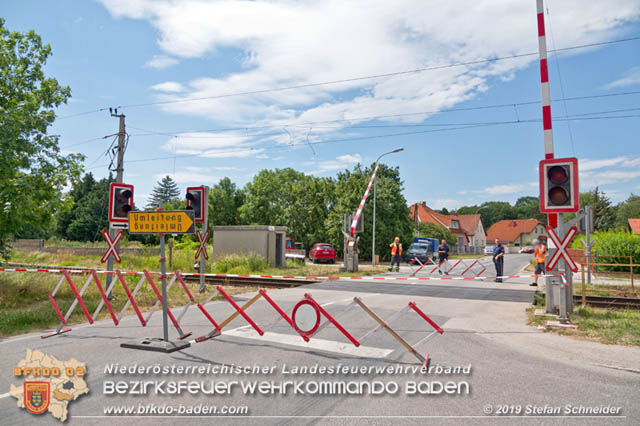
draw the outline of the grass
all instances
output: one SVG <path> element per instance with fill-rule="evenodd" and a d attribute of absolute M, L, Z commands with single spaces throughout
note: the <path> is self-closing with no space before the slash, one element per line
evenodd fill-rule
<path fill-rule="evenodd" d="M 635 346 L 640 346 L 640 311 L 628 309 L 608 309 L 577 306 L 574 312 L 569 316 L 571 321 L 578 327 L 574 329 L 547 329 L 550 331 L 562 335 L 595 341 L 606 344 L 613 344 Z M 535 308 L 544 309 L 544 299 L 541 294 L 536 294 L 537 305 L 527 310 L 530 325 L 544 325 L 547 321 L 556 320 L 556 315 L 534 316 Z"/>
<path fill-rule="evenodd" d="M 53 291 L 60 278 L 60 274 L 38 273 L 0 273 L 0 337 L 4 337 L 39 330 L 49 329 L 58 325 L 60 321 L 48 299 L 48 294 Z M 135 299 L 142 311 L 149 311 L 157 299 L 149 284 L 145 281 Z M 63 283 L 55 297 L 56 302 L 64 315 L 74 300 L 74 295 L 67 283 Z M 83 300 L 90 314 L 93 315 L 101 297 L 96 285 L 92 283 L 83 296 Z M 174 283 L 173 287 L 169 290 L 167 299 L 171 306 L 184 306 L 189 299 L 178 283 Z M 115 298 L 111 302 L 114 312 L 118 314 L 128 299 L 122 287 L 118 282 L 112 291 Z M 80 307 L 76 306 L 67 324 L 82 323 L 87 321 Z M 197 302 L 203 301 L 210 293 L 200 294 L 198 290 L 199 285 L 187 283 Z M 258 290 L 254 287 L 235 287 L 224 287 L 231 294 L 235 294 Z M 87 279 L 87 275 L 72 275 L 72 280 L 77 289 L 81 289 Z M 126 277 L 127 284 L 132 292 L 140 277 Z M 98 319 L 110 318 L 107 310 L 104 306 Z M 98 275 L 104 289 L 106 279 L 104 275 Z M 160 289 L 160 280 L 154 277 L 154 281 Z M 127 313 L 134 314 L 133 308 L 129 307 Z"/>
<path fill-rule="evenodd" d="M 57 326 L 60 322 L 47 296 L 55 288 L 62 275 L 46 273 L 0 273 L 0 337 L 4 337 Z M 365 269 L 357 273 L 339 273 L 338 268 L 313 265 L 303 265 L 299 262 L 288 261 L 285 268 L 272 268 L 258 255 L 239 256 L 229 255 L 219 258 L 215 263 L 207 262 L 206 272 L 212 273 L 317 276 L 359 276 L 377 274 L 387 271 L 386 265 Z M 13 250 L 9 262 L 44 265 L 77 266 L 88 268 L 105 268 L 98 256 L 77 256 L 67 252 L 56 253 L 28 252 Z M 116 267 L 124 271 L 159 270 L 160 266 L 157 256 L 133 256 L 127 255 Z M 193 265 L 193 250 L 186 248 L 173 251 L 173 268 L 186 272 L 195 272 Z M 146 281 L 135 299 L 143 311 L 150 309 L 157 299 Z M 63 315 L 75 299 L 68 284 L 64 282 L 55 298 Z M 91 284 L 83 298 L 88 310 L 92 316 L 101 299 L 100 295 L 95 284 Z M 188 300 L 186 295 L 177 283 L 170 289 L 168 297 L 171 306 L 180 306 L 186 304 Z M 116 315 L 128 300 L 121 285 L 117 284 L 114 288 L 115 301 L 111 302 Z M 80 307 L 76 306 L 68 322 L 72 324 L 87 321 Z M 87 275 L 71 275 L 75 286 L 80 290 L 87 279 Z M 133 291 L 140 277 L 136 276 L 125 276 L 129 288 Z M 201 295 L 197 292 L 198 284 L 188 284 L 197 301 L 203 300 L 207 294 Z M 256 290 L 256 288 L 238 287 L 227 288 L 231 294 Z M 101 312 L 100 319 L 109 317 L 106 307 Z M 104 289 L 106 277 L 100 273 L 99 278 Z M 134 310 L 130 306 L 128 313 L 133 314 Z"/>

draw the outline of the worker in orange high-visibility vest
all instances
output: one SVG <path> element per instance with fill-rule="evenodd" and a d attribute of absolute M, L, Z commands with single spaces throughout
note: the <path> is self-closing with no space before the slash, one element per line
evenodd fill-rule
<path fill-rule="evenodd" d="M 534 280 L 529 286 L 537 286 L 538 276 L 545 274 L 545 262 L 547 253 L 547 249 L 545 245 L 541 242 L 537 240 L 534 240 L 535 247 L 534 254 L 536 263 L 535 272 L 536 276 Z"/>
<path fill-rule="evenodd" d="M 399 237 L 395 237 L 394 242 L 390 244 L 391 252 L 391 264 L 388 271 L 392 271 L 394 263 L 396 264 L 396 271 L 399 272 L 400 263 L 402 252 L 402 245 Z"/>

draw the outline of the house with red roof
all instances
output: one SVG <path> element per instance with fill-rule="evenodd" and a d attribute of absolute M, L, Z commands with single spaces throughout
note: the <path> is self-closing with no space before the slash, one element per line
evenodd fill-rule
<path fill-rule="evenodd" d="M 630 231 L 636 234 L 640 234 L 640 218 L 631 218 L 629 219 L 628 220 L 628 224 Z"/>
<path fill-rule="evenodd" d="M 514 220 L 502 220 L 495 223 L 487 230 L 487 240 L 489 244 L 493 244 L 495 239 L 499 239 L 502 244 L 508 246 L 515 246 L 520 247 L 532 244 L 532 241 L 541 237 L 547 238 L 547 233 L 543 223 L 536 219 L 518 219 Z"/>
<path fill-rule="evenodd" d="M 420 203 L 416 203 L 410 206 L 410 217 L 418 223 L 423 222 L 432 223 L 447 228 L 456 238 L 458 246 L 484 247 L 486 244 L 486 237 L 480 214 L 450 215 L 441 214 L 428 207 L 424 201 Z"/>

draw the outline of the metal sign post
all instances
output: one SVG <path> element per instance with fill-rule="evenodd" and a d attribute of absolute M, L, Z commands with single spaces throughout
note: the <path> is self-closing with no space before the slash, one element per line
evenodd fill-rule
<path fill-rule="evenodd" d="M 199 278 L 200 283 L 199 292 L 203 294 L 206 290 L 206 286 L 204 277 L 205 269 L 205 260 L 209 259 L 206 253 L 206 239 L 209 234 L 208 227 L 208 196 L 209 186 L 203 186 L 204 190 L 203 197 L 204 205 L 202 214 L 204 217 L 204 221 L 202 225 L 202 230 L 204 234 L 204 240 L 202 243 L 205 248 L 200 252 L 199 273 L 201 274 Z"/>
<path fill-rule="evenodd" d="M 128 217 L 130 234 L 158 234 L 160 241 L 161 289 L 163 335 L 161 339 L 155 338 L 143 339 L 141 343 L 122 343 L 121 347 L 169 353 L 189 347 L 191 343 L 185 342 L 174 342 L 169 340 L 168 331 L 168 314 L 166 262 L 165 239 L 165 233 L 172 233 L 191 234 L 195 233 L 195 219 L 193 210 L 165 211 L 159 209 L 154 212 L 129 212 Z"/>
<path fill-rule="evenodd" d="M 165 234 L 159 234 L 160 242 L 160 261 L 161 267 L 162 299 L 162 306 L 163 328 L 163 339 L 165 342 L 169 342 L 168 333 L 168 325 L 167 302 L 167 292 L 166 269 L 165 246 Z"/>

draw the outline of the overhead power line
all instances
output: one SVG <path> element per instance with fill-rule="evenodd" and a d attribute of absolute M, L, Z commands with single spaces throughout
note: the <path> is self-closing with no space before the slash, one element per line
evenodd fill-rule
<path fill-rule="evenodd" d="M 295 147 L 303 147 L 309 145 L 316 145 L 343 142 L 348 142 L 377 139 L 391 137 L 397 137 L 421 134 L 462 130 L 481 127 L 516 124 L 537 123 L 541 122 L 541 119 L 528 119 L 524 120 L 500 121 L 493 122 L 477 123 L 441 129 L 434 129 L 394 133 L 379 135 L 373 135 L 336 139 L 330 139 L 311 142 L 307 141 L 285 146 L 276 146 L 261 148 L 249 147 L 251 146 L 230 150 L 203 150 L 198 153 L 166 156 L 125 161 L 128 163 L 134 163 L 158 161 L 177 158 L 184 158 L 201 156 L 205 156 L 209 153 L 218 155 L 227 154 L 232 154 L 241 152 L 254 151 L 258 154 L 267 151 L 285 151 Z M 598 117 L 592 116 L 567 117 L 553 118 L 557 121 L 566 121 L 614 119 L 636 118 L 640 118 L 640 114 L 628 114 L 630 115 L 607 116 Z M 103 166 L 97 166 L 91 168 L 105 167 Z M 589 113 L 592 115 L 597 113 Z"/>
<path fill-rule="evenodd" d="M 410 70 L 379 74 L 374 75 L 319 82 L 282 87 L 225 94 L 194 98 L 177 99 L 177 100 L 132 104 L 118 106 L 118 108 L 131 108 L 180 103 L 207 100 L 249 95 L 269 93 L 290 90 L 322 86 L 389 77 L 412 74 L 416 74 L 430 71 L 495 62 L 506 60 L 539 55 L 537 51 L 535 52 L 510 55 L 501 57 L 489 58 L 471 61 L 427 67 Z M 574 46 L 551 50 L 548 52 L 561 52 L 605 45 L 630 41 L 639 40 L 640 36 L 628 38 Z"/>
<path fill-rule="evenodd" d="M 307 127 L 311 126 L 319 128 L 318 124 L 323 124 L 343 122 L 379 120 L 380 119 L 405 117 L 434 114 L 490 109 L 539 104 L 541 100 L 512 103 L 507 103 L 465 107 L 398 114 L 368 116 L 351 118 L 316 121 L 309 121 L 297 123 L 283 123 L 268 125 L 219 128 L 192 130 L 170 131 L 157 131 L 131 126 L 129 128 L 146 132 L 148 134 L 133 134 L 130 136 L 140 136 L 161 135 L 173 137 L 178 136 L 182 138 L 213 138 L 218 137 L 222 138 L 256 136 L 265 136 L 264 133 L 222 136 L 184 136 L 185 133 L 225 132 L 236 131 L 244 131 L 266 129 L 282 129 L 288 127 Z M 628 91 L 609 94 L 581 96 L 557 99 L 553 99 L 552 102 L 580 100 L 632 95 L 640 94 L 640 91 Z M 401 127 L 399 126 L 388 126 L 391 127 Z M 274 134 L 280 134 L 280 132 Z"/>
<path fill-rule="evenodd" d="M 475 65 L 538 55 L 538 51 L 534 52 L 482 59 L 457 63 L 446 64 L 409 70 L 365 76 L 354 77 L 336 80 L 303 84 L 284 87 L 255 90 L 203 97 L 179 99 L 175 100 L 120 105 L 116 108 L 132 108 L 189 102 L 233 97 L 268 93 L 337 84 L 404 75 L 416 74 L 431 71 L 449 68 Z M 585 44 L 550 50 L 548 52 L 561 52 L 640 40 L 640 36 L 626 38 L 594 43 Z M 58 119 L 63 119 L 80 116 L 107 110 L 109 108 L 101 108 L 75 114 L 58 117 Z"/>

